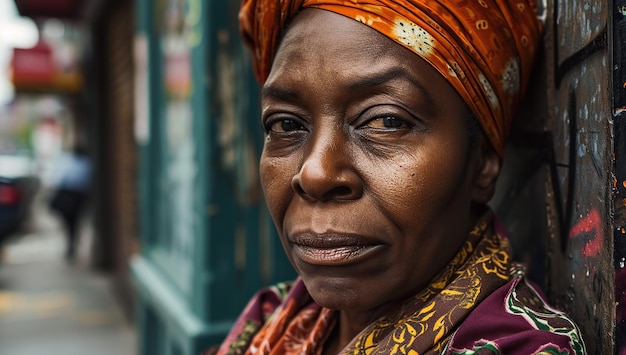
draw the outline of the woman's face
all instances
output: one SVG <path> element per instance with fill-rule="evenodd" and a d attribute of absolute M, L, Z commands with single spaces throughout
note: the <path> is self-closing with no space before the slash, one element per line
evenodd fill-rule
<path fill-rule="evenodd" d="M 405 299 L 422 289 L 452 258 L 464 240 L 472 223 L 470 212 L 472 201 L 477 202 L 476 181 L 484 164 L 478 149 L 470 141 L 467 131 L 467 109 L 460 97 L 439 73 L 416 55 L 370 28 L 351 19 L 326 11 L 308 9 L 299 14 L 286 32 L 276 55 L 270 75 L 262 90 L 262 122 L 267 133 L 260 166 L 262 183 L 268 206 L 287 254 L 315 300 L 326 307 L 353 312 L 378 312 L 399 300 Z"/>

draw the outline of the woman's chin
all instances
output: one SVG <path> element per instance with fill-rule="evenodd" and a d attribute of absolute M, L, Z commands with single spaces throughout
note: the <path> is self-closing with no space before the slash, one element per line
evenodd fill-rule
<path fill-rule="evenodd" d="M 373 290 L 372 288 L 363 286 L 370 284 L 362 281 L 352 279 L 327 277 L 319 278 L 302 278 L 311 296 L 316 303 L 326 308 L 341 311 L 352 313 L 365 312 L 370 312 L 379 308 L 384 304 L 388 303 L 388 296 L 384 289 L 379 289 Z"/>
<path fill-rule="evenodd" d="M 335 279 L 327 277 L 322 278 L 318 277 L 308 278 L 304 275 L 303 280 L 311 296 L 316 303 L 327 308 L 337 310 L 352 310 L 359 307 L 364 298 L 348 279 Z"/>

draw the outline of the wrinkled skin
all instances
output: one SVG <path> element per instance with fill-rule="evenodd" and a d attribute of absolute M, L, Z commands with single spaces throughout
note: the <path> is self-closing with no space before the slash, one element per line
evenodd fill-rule
<path fill-rule="evenodd" d="M 403 300 L 418 292 L 450 261 L 462 244 L 485 203 L 491 198 L 500 163 L 497 155 L 482 138 L 469 138 L 467 124 L 468 110 L 460 97 L 441 75 L 421 58 L 370 28 L 350 19 L 323 10 L 307 9 L 298 15 L 287 30 L 275 57 L 270 75 L 262 90 L 262 122 L 267 134 L 260 166 L 262 184 L 268 206 L 287 254 L 315 301 L 324 306 L 341 311 L 339 325 L 328 342 L 325 352 L 336 353 L 362 329 Z"/>

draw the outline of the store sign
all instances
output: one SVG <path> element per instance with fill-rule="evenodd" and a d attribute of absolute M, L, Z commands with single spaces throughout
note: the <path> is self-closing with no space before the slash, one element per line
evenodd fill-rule
<path fill-rule="evenodd" d="M 14 48 L 13 57 L 11 63 L 13 84 L 17 86 L 20 84 L 37 85 L 42 85 L 50 83 L 54 74 L 54 68 L 52 58 L 52 51 L 48 46 L 38 45 L 33 48 L 27 49 Z"/>
<path fill-rule="evenodd" d="M 77 92 L 82 87 L 83 77 L 76 63 L 67 64 L 59 61 L 54 49 L 43 42 L 39 42 L 35 47 L 26 49 L 18 48 L 13 48 L 13 56 L 11 62 L 11 79 L 16 90 L 28 90 L 63 92 Z"/>
<path fill-rule="evenodd" d="M 165 64 L 165 85 L 167 92 L 171 98 L 187 98 L 190 96 L 192 83 L 191 74 L 191 59 L 188 51 L 183 51 L 180 53 L 167 53 L 164 58 Z"/>

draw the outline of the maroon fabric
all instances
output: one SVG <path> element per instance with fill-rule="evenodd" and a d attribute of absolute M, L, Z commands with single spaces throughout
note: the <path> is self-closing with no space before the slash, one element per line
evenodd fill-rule
<path fill-rule="evenodd" d="M 566 315 L 550 307 L 538 287 L 522 276 L 518 276 L 489 296 L 471 313 L 455 333 L 451 341 L 447 354 L 582 354 L 586 353 L 578 328 Z M 517 303 L 517 307 L 525 309 L 523 313 L 514 314 L 511 310 L 511 303 Z M 497 348 L 499 353 L 486 348 L 480 349 L 486 344 L 490 344 Z"/>

